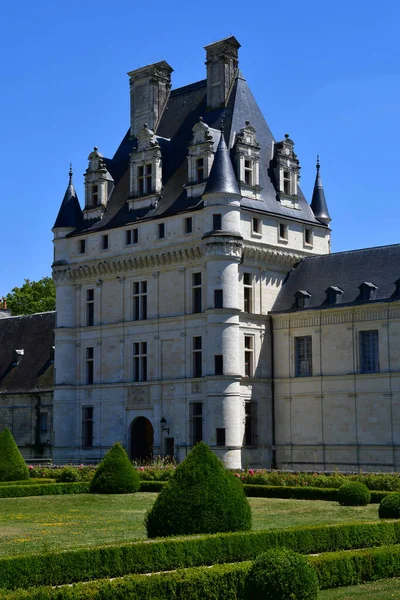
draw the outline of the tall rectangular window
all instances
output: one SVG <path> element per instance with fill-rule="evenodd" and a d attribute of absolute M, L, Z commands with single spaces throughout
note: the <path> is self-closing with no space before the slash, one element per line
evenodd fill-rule
<path fill-rule="evenodd" d="M 79 253 L 82 254 L 86 253 L 86 240 L 84 239 L 80 240 L 79 241 Z"/>
<path fill-rule="evenodd" d="M 223 375 L 223 355 L 214 355 L 215 369 L 215 375 Z"/>
<path fill-rule="evenodd" d="M 126 245 L 137 244 L 138 242 L 138 230 L 137 228 L 133 228 L 135 229 L 126 230 Z"/>
<path fill-rule="evenodd" d="M 243 445 L 246 446 L 255 446 L 257 442 L 256 425 L 257 427 L 256 412 L 257 407 L 256 403 L 250 402 L 245 402 L 245 427 Z"/>
<path fill-rule="evenodd" d="M 86 325 L 89 326 L 93 326 L 94 324 L 94 289 L 88 289 L 86 292 Z"/>
<path fill-rule="evenodd" d="M 161 239 L 165 238 L 165 223 L 159 223 L 158 226 L 158 238 Z"/>
<path fill-rule="evenodd" d="M 253 377 L 253 362 L 254 344 L 254 340 L 253 336 L 244 336 L 244 343 L 245 347 L 244 358 L 245 376 L 249 377 Z"/>
<path fill-rule="evenodd" d="M 202 312 L 202 276 L 201 272 L 192 274 L 192 313 L 198 313 Z"/>
<path fill-rule="evenodd" d="M 203 158 L 199 158 L 197 159 L 196 160 L 196 178 L 195 176 L 196 183 L 202 183 L 204 180 L 204 160 Z"/>
<path fill-rule="evenodd" d="M 217 428 L 216 431 L 216 445 L 219 446 L 225 446 L 225 428 Z"/>
<path fill-rule="evenodd" d="M 91 187 L 91 191 L 90 206 L 93 207 L 97 206 L 98 204 L 98 185 L 96 184 L 92 184 Z"/>
<path fill-rule="evenodd" d="M 193 339 L 193 377 L 202 377 L 202 336 L 194 336 Z"/>
<path fill-rule="evenodd" d="M 142 165 L 138 167 L 137 175 L 138 179 L 138 190 L 139 196 L 143 196 L 151 193 L 152 189 L 152 164 L 148 164 Z"/>
<path fill-rule="evenodd" d="M 215 289 L 214 292 L 214 307 L 217 308 L 223 308 L 223 290 L 221 289 Z"/>
<path fill-rule="evenodd" d="M 380 368 L 379 361 L 379 335 L 377 330 L 373 330 L 369 331 L 360 331 L 360 361 L 361 373 L 372 373 L 379 372 Z"/>
<path fill-rule="evenodd" d="M 133 282 L 133 320 L 143 320 L 147 319 L 147 281 L 143 281 L 139 282 Z"/>
<path fill-rule="evenodd" d="M 94 347 L 86 347 L 86 384 L 89 385 L 93 384 L 94 380 Z"/>
<path fill-rule="evenodd" d="M 279 238 L 282 240 L 288 240 L 288 226 L 282 223 L 280 223 L 279 226 Z"/>
<path fill-rule="evenodd" d="M 222 218 L 221 214 L 213 214 L 213 229 L 214 231 L 218 231 L 222 229 Z"/>
<path fill-rule="evenodd" d="M 39 426 L 40 432 L 43 433 L 48 431 L 48 413 L 46 412 L 42 412 L 44 413 L 40 413 L 40 417 Z"/>
<path fill-rule="evenodd" d="M 295 377 L 312 376 L 312 336 L 304 336 L 300 337 L 295 337 Z"/>
<path fill-rule="evenodd" d="M 191 441 L 192 445 L 202 441 L 203 437 L 203 424 L 202 403 L 197 402 L 195 403 L 191 403 L 190 407 L 191 413 Z"/>
<path fill-rule="evenodd" d="M 313 241 L 312 236 L 312 230 L 307 228 L 305 228 L 304 233 L 304 240 L 305 244 L 310 245 L 312 245 Z"/>
<path fill-rule="evenodd" d="M 253 175 L 252 162 L 249 160 L 245 160 L 244 163 L 244 173 L 245 183 L 250 186 L 253 185 Z"/>
<path fill-rule="evenodd" d="M 283 171 L 283 183 L 284 193 L 288 195 L 291 195 L 291 176 L 289 171 Z"/>
<path fill-rule="evenodd" d="M 189 217 L 185 219 L 185 233 L 188 234 L 192 233 L 193 225 L 192 217 Z"/>
<path fill-rule="evenodd" d="M 253 296 L 252 291 L 252 277 L 250 273 L 244 273 L 243 277 L 244 293 L 244 312 L 248 313 L 252 313 L 253 308 L 252 307 Z"/>
<path fill-rule="evenodd" d="M 135 342 L 133 345 L 133 380 L 136 382 L 143 381 L 147 381 L 147 342 Z"/>
<path fill-rule="evenodd" d="M 102 236 L 102 248 L 103 250 L 108 249 L 109 245 L 109 237 L 107 234 Z"/>
<path fill-rule="evenodd" d="M 259 218 L 252 217 L 252 229 L 253 233 L 260 233 L 260 222 Z"/>
<path fill-rule="evenodd" d="M 82 444 L 83 448 L 93 448 L 93 427 L 94 423 L 93 416 L 94 411 L 93 407 L 82 407 Z"/>

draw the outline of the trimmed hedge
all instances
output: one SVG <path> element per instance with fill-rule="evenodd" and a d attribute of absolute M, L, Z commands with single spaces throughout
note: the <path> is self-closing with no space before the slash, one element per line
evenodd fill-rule
<path fill-rule="evenodd" d="M 31 588 L 14 592 L 0 591 L 0 599 L 5 600 L 125 600 L 152 600 L 156 599 L 195 600 L 227 600 L 243 600 L 246 580 L 252 562 L 242 562 L 234 564 L 215 565 L 211 567 L 192 568 L 169 573 L 161 573 L 150 575 L 131 575 L 120 579 L 95 581 L 57 588 L 49 587 Z M 400 546 L 385 546 L 380 548 L 343 552 L 334 552 L 308 558 L 317 575 L 320 590 L 357 584 L 368 581 L 400 576 Z"/>
<path fill-rule="evenodd" d="M 18 485 L 0 486 L 0 498 L 7 498 L 50 495 L 75 494 L 89 493 L 89 483 L 85 482 L 79 482 L 77 483 L 49 483 L 42 485 L 33 484 L 25 485 Z"/>
<path fill-rule="evenodd" d="M 98 494 L 125 494 L 137 492 L 140 487 L 140 482 L 138 472 L 133 466 L 125 450 L 118 441 L 105 455 L 96 471 L 92 480 L 91 480 L 89 489 L 91 493 Z"/>
<path fill-rule="evenodd" d="M 0 434 L 0 481 L 29 480 L 29 470 L 21 453 L 11 433 L 6 426 Z"/>
<path fill-rule="evenodd" d="M 370 503 L 371 497 L 370 491 L 365 484 L 357 481 L 346 483 L 341 486 L 338 491 L 338 501 L 340 505 L 349 506 L 364 506 Z"/>
<path fill-rule="evenodd" d="M 23 486 L 32 485 L 40 485 L 44 484 L 55 483 L 56 481 L 55 479 L 41 478 L 32 478 L 28 480 L 11 481 L 5 482 L 0 482 L 0 487 L 14 486 L 19 485 L 25 485 Z"/>
<path fill-rule="evenodd" d="M 380 518 L 399 519 L 400 517 L 400 493 L 390 493 L 383 499 L 379 506 L 378 513 Z"/>
<path fill-rule="evenodd" d="M 117 577 L 132 573 L 148 573 L 196 566 L 238 562 L 253 559 L 270 548 L 285 547 L 303 554 L 316 553 L 400 543 L 400 521 L 365 524 L 350 524 L 292 528 L 263 531 L 240 532 L 199 536 L 191 538 L 174 538 L 89 548 L 79 548 L 67 551 L 4 557 L 0 557 L 0 583 L 5 588 L 11 589 L 43 585 L 57 585 L 93 579 Z"/>

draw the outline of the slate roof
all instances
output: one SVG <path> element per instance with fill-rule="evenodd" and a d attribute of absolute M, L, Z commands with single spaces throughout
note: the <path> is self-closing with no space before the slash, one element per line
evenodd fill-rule
<path fill-rule="evenodd" d="M 240 196 L 240 192 L 238 184 L 223 134 L 221 133 L 220 139 L 217 150 L 215 154 L 213 163 L 207 182 L 203 195 L 204 196 L 217 193 L 234 194 Z"/>
<path fill-rule="evenodd" d="M 202 208 L 202 201 L 197 197 L 187 197 L 183 186 L 187 183 L 187 149 L 193 135 L 192 129 L 202 116 L 204 122 L 214 129 L 221 130 L 221 119 L 224 124 L 224 135 L 228 148 L 231 149 L 237 132 L 244 127 L 247 119 L 255 127 L 257 139 L 260 145 L 260 172 L 261 200 L 242 198 L 241 203 L 243 207 L 260 212 L 294 219 L 322 226 L 315 216 L 300 189 L 298 190 L 299 210 L 284 207 L 278 200 L 269 169 L 273 136 L 242 74 L 239 71 L 226 106 L 213 110 L 207 110 L 207 81 L 203 80 L 171 91 L 167 104 L 155 133 L 158 137 L 162 152 L 163 195 L 157 206 L 151 209 L 146 208 L 129 211 L 127 200 L 129 192 L 129 154 L 136 143 L 135 139 L 131 139 L 128 131 L 113 158 L 105 160 L 108 169 L 114 179 L 115 186 L 102 220 L 81 220 L 72 235 L 93 231 L 115 228 L 143 219 L 157 218 Z"/>
<path fill-rule="evenodd" d="M 331 220 L 328 209 L 322 182 L 320 171 L 320 166 L 319 159 L 317 159 L 317 164 L 316 166 L 317 170 L 315 183 L 313 193 L 311 205 L 314 214 L 318 220 L 325 224 L 329 224 Z"/>
<path fill-rule="evenodd" d="M 82 213 L 78 198 L 72 180 L 72 171 L 70 168 L 69 177 L 69 182 L 58 215 L 54 224 L 53 228 L 76 228 L 80 226 L 82 219 Z"/>
<path fill-rule="evenodd" d="M 0 320 L 0 394 L 20 392 L 24 393 L 32 391 L 44 390 L 53 390 L 54 382 L 54 366 L 52 360 L 52 349 L 54 345 L 55 311 L 23 316 L 4 318 Z M 24 349 L 24 353 L 18 364 L 14 366 L 15 356 L 15 351 Z"/>
<path fill-rule="evenodd" d="M 400 244 L 356 250 L 304 258 L 288 275 L 278 295 L 271 312 L 287 312 L 293 310 L 304 310 L 326 308 L 362 303 L 359 286 L 365 282 L 370 282 L 378 287 L 371 302 L 393 300 L 400 300 L 396 293 L 396 287 L 395 283 L 400 277 Z M 295 309 L 295 293 L 300 290 L 305 290 L 312 295 L 306 309 Z M 326 290 L 331 286 L 337 287 L 343 290 L 343 294 L 338 294 L 336 305 L 328 305 L 326 301 Z"/>

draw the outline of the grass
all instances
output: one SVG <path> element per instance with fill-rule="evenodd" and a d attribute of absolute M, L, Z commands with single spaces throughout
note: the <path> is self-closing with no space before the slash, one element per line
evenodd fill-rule
<path fill-rule="evenodd" d="M 355 586 L 345 587 L 322 591 L 319 595 L 318 600 L 389 600 L 398 599 L 400 596 L 400 579 L 396 578 L 394 579 L 387 579 Z"/>
<path fill-rule="evenodd" d="M 71 495 L 0 499 L 0 556 L 78 547 L 130 541 L 146 538 L 146 534 L 143 522 L 146 512 L 152 506 L 157 494 L 147 493 L 137 493 L 130 495 Z M 378 519 L 378 505 L 370 505 L 363 507 L 342 507 L 332 502 L 320 501 L 249 498 L 253 514 L 253 529 L 262 529 L 356 521 L 372 521 Z"/>

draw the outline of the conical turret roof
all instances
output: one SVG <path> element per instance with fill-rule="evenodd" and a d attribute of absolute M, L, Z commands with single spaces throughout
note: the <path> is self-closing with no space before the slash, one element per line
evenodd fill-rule
<path fill-rule="evenodd" d="M 74 228 L 78 226 L 82 218 L 82 212 L 72 180 L 72 166 L 69 172 L 69 183 L 65 193 L 64 198 L 54 225 L 52 229 L 61 228 Z"/>
<path fill-rule="evenodd" d="M 313 194 L 312 198 L 311 207 L 316 218 L 323 223 L 327 225 L 330 223 L 331 219 L 328 209 L 321 178 L 320 172 L 320 168 L 319 157 L 317 157 L 317 162 L 316 167 L 317 171 Z"/>
<path fill-rule="evenodd" d="M 221 137 L 215 155 L 214 160 L 203 196 L 210 195 L 216 193 L 220 193 L 240 195 L 240 191 L 233 168 L 228 149 L 224 137 L 223 132 L 221 132 Z"/>

